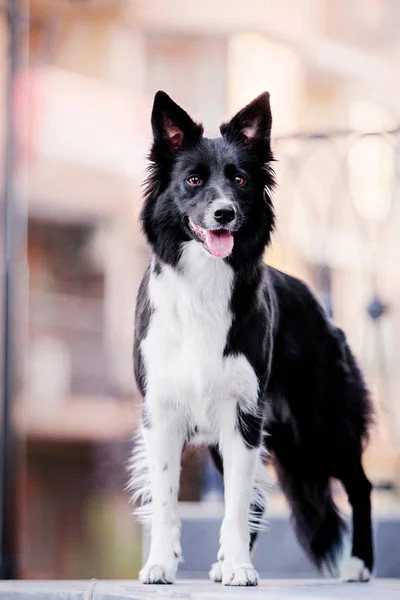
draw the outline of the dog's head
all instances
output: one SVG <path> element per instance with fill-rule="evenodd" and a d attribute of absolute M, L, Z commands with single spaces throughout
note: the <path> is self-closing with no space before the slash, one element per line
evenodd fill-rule
<path fill-rule="evenodd" d="M 274 215 L 270 195 L 274 182 L 271 163 L 273 159 L 270 146 L 271 116 L 268 92 L 263 93 L 220 127 L 221 137 L 214 139 L 203 138 L 203 127 L 197 123 L 164 92 L 158 92 L 155 97 L 152 114 L 153 144 L 150 155 L 150 165 L 142 217 L 145 234 L 156 253 L 171 264 L 178 260 L 182 242 L 194 239 L 211 255 L 235 262 L 261 254 L 269 241 L 274 223 Z"/>

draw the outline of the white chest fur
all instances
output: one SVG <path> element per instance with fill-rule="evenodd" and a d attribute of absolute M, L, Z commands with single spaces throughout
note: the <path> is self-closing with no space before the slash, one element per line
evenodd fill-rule
<path fill-rule="evenodd" d="M 224 357 L 224 350 L 232 320 L 230 305 L 234 273 L 230 266 L 220 259 L 210 256 L 195 240 L 184 244 L 179 270 L 164 265 L 161 273 L 150 277 L 149 292 L 152 314 L 147 334 L 141 345 L 145 363 L 147 384 L 146 403 L 151 414 L 158 418 L 176 418 L 180 425 L 190 430 L 197 428 L 202 437 L 210 441 L 217 441 L 222 417 L 226 403 L 239 403 L 250 412 L 255 406 L 258 390 L 257 377 L 243 354 Z"/>

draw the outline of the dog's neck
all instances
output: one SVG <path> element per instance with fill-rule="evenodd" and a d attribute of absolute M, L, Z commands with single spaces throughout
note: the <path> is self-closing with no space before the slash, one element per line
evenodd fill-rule
<path fill-rule="evenodd" d="M 173 267 L 160 261 L 154 256 L 152 260 L 152 276 L 161 278 L 167 287 L 179 286 L 185 297 L 195 296 L 197 300 L 205 305 L 216 302 L 229 303 L 231 297 L 235 273 L 232 267 L 223 259 L 214 257 L 208 253 L 200 243 L 193 240 L 182 243 L 181 253 L 178 263 Z"/>

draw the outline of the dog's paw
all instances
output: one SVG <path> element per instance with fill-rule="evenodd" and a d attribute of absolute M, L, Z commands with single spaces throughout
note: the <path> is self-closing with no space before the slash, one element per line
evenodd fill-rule
<path fill-rule="evenodd" d="M 223 561 L 219 560 L 218 561 L 212 564 L 209 573 L 209 578 L 213 581 L 219 583 L 222 581 L 222 571 Z"/>
<path fill-rule="evenodd" d="M 366 566 L 363 560 L 354 556 L 350 558 L 350 559 L 343 570 L 340 579 L 343 582 L 367 582 L 371 579 L 371 574 L 369 570 Z"/>
<path fill-rule="evenodd" d="M 258 585 L 259 576 L 257 572 L 251 564 L 238 565 L 233 568 L 224 563 L 222 570 L 222 581 L 223 585 L 230 586 L 254 586 Z"/>
<path fill-rule="evenodd" d="M 175 582 L 177 567 L 177 561 L 175 557 L 168 560 L 148 560 L 144 567 L 141 570 L 139 574 L 139 580 L 145 584 L 171 584 Z"/>

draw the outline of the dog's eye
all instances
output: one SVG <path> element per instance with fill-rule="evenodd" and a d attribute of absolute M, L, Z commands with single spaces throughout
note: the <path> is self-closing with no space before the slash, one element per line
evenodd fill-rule
<path fill-rule="evenodd" d="M 198 186 L 202 184 L 202 180 L 196 175 L 192 175 L 186 179 L 187 183 L 192 186 Z"/>
<path fill-rule="evenodd" d="M 235 184 L 240 186 L 244 184 L 245 182 L 245 178 L 239 175 L 236 175 L 234 178 L 234 182 Z"/>

